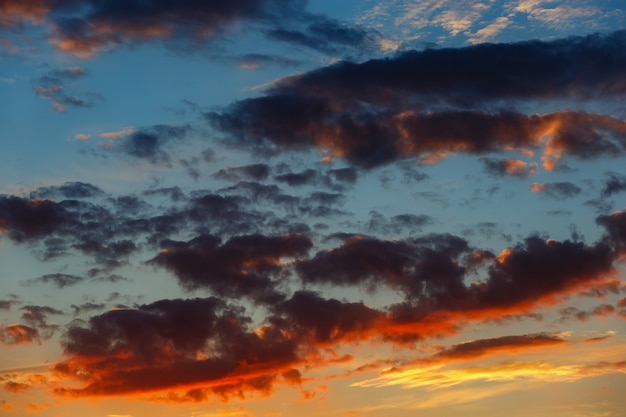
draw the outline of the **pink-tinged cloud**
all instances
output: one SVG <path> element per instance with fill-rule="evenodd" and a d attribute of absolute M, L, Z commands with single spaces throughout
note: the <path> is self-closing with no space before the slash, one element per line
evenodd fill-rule
<path fill-rule="evenodd" d="M 128 136 L 136 132 L 134 128 L 128 128 L 126 129 L 119 130 L 117 131 L 103 132 L 98 135 L 102 137 L 109 139 L 114 140 L 115 140 Z"/>
<path fill-rule="evenodd" d="M 75 138 L 76 140 L 85 141 L 89 140 L 91 137 L 91 135 L 89 134 L 79 133 L 75 135 Z"/>

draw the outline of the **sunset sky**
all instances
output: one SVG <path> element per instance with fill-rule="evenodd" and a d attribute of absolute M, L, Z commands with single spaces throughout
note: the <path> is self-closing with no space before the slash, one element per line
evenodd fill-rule
<path fill-rule="evenodd" d="M 623 0 L 234 0 L 0 0 L 0 414 L 10 416 L 87 417 L 378 417 L 624 417 L 626 410 L 626 11 Z"/>

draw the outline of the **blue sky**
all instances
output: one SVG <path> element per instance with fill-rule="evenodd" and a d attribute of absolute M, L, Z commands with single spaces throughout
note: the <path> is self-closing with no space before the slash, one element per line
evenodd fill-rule
<path fill-rule="evenodd" d="M 390 416 L 508 415 L 619 417 L 623 411 L 626 249 L 626 125 L 625 116 L 626 14 L 621 1 L 529 0 L 455 2 L 446 0 L 344 1 L 134 1 L 0 1 L 0 373 L 0 408 L 5 415 L 138 417 L 146 415 L 235 416 Z"/>

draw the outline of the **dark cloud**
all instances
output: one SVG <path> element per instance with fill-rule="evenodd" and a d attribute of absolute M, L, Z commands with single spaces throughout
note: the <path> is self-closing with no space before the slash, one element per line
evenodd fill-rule
<path fill-rule="evenodd" d="M 258 235 L 239 235 L 225 241 L 207 234 L 188 241 L 166 240 L 161 243 L 163 250 L 149 263 L 172 271 L 184 287 L 206 290 L 237 303 L 244 298 L 254 301 L 258 322 L 245 315 L 245 310 L 217 298 L 169 300 L 99 314 L 84 322 L 75 322 L 65 334 L 64 344 L 68 360 L 55 365 L 56 372 L 83 383 L 80 388 L 59 388 L 58 393 L 78 396 L 105 395 L 178 389 L 171 401 L 202 401 L 210 397 L 244 396 L 249 392 L 268 393 L 276 383 L 297 384 L 300 364 L 307 363 L 310 354 L 319 365 L 325 363 L 324 353 L 345 342 L 385 340 L 390 343 L 410 344 L 427 337 L 455 333 L 470 321 L 533 318 L 532 308 L 607 285 L 618 258 L 619 235 L 610 235 L 589 246 L 582 242 L 545 240 L 534 236 L 497 254 L 472 248 L 463 238 L 447 234 L 432 234 L 401 240 L 388 240 L 344 234 L 341 246 L 321 250 L 307 258 L 314 241 L 303 235 L 268 236 Z M 429 360 L 458 360 L 560 344 L 565 341 L 553 335 L 535 334 L 478 340 L 438 350 Z M 402 296 L 404 301 L 384 307 L 370 307 L 363 303 L 327 298 L 312 290 L 290 290 L 294 271 L 307 287 L 362 286 L 371 291 L 390 289 Z M 34 318 L 24 322 L 35 327 L 52 312 L 31 308 Z M 412 214 L 392 218 L 399 224 L 421 224 L 424 220 Z M 605 216 L 597 220 L 612 232 L 622 218 Z M 214 207 L 227 208 L 233 201 L 206 193 Z M 615 308 L 607 304 L 590 311 L 590 315 L 612 314 Z M 100 308 L 100 304 L 90 303 L 73 307 L 77 313 Z M 467 280 L 477 269 L 485 273 L 481 280 Z M 335 198 L 330 194 L 318 196 L 322 200 Z M 566 314 L 581 315 L 573 310 Z"/>
<path fill-rule="evenodd" d="M 576 196 L 582 192 L 581 188 L 574 184 L 569 182 L 555 182 L 553 183 L 533 183 L 531 186 L 531 191 L 545 195 L 555 199 L 565 199 L 572 198 Z"/>
<path fill-rule="evenodd" d="M 84 254 L 93 256 L 96 261 L 108 268 L 116 268 L 125 264 L 129 256 L 139 249 L 133 240 L 128 239 L 118 240 L 103 243 L 97 240 L 85 239 L 73 245 L 74 248 L 79 250 Z"/>
<path fill-rule="evenodd" d="M 118 213 L 124 215 L 138 216 L 148 211 L 149 205 L 142 199 L 135 195 L 123 195 L 110 199 Z"/>
<path fill-rule="evenodd" d="M 184 220 L 183 216 L 164 215 L 151 217 L 148 213 L 151 206 L 135 196 L 119 196 L 96 204 L 86 200 L 93 196 L 99 196 L 101 192 L 75 183 L 70 183 L 60 187 L 48 187 L 34 191 L 33 195 L 79 196 L 80 200 L 69 199 L 58 202 L 50 200 L 28 199 L 15 196 L 0 196 L 0 229 L 6 236 L 19 243 L 28 242 L 40 259 L 48 260 L 69 254 L 77 250 L 93 258 L 107 268 L 113 268 L 123 265 L 131 254 L 140 248 L 139 241 L 133 240 L 144 236 L 147 242 L 154 242 L 162 239 L 164 234 L 173 234 Z M 54 281 L 54 273 L 40 280 Z M 111 204 L 117 213 L 110 211 Z"/>
<path fill-rule="evenodd" d="M 101 303 L 85 302 L 87 303 L 79 304 L 81 305 L 72 304 L 71 307 L 74 311 L 74 315 L 77 315 L 88 312 L 100 311 L 104 309 L 105 305 Z"/>
<path fill-rule="evenodd" d="M 432 359 L 437 360 L 464 360 L 476 358 L 495 353 L 517 353 L 521 350 L 525 350 L 529 348 L 543 346 L 551 346 L 566 343 L 565 340 L 559 337 L 547 334 L 533 334 L 531 335 L 505 336 L 487 339 L 480 339 L 451 346 L 440 350 Z"/>
<path fill-rule="evenodd" d="M 432 218 L 426 215 L 404 214 L 396 215 L 388 218 L 376 211 L 372 211 L 370 214 L 370 219 L 366 225 L 366 233 L 370 234 L 375 233 L 381 233 L 385 235 L 412 235 L 422 231 L 423 227 L 432 223 Z"/>
<path fill-rule="evenodd" d="M 357 171 L 352 168 L 331 169 L 326 171 L 318 170 L 310 168 L 299 172 L 293 172 L 289 169 L 285 167 L 281 167 L 279 174 L 272 177 L 275 181 L 286 184 L 292 187 L 309 186 L 321 188 L 330 189 L 337 191 L 344 191 L 350 186 L 356 183 L 357 177 Z"/>
<path fill-rule="evenodd" d="M 581 158 L 622 155 L 626 136 L 626 126 L 623 121 L 604 116 L 573 112 L 553 113 L 541 116 L 507 112 L 491 113 L 479 110 L 451 110 L 431 112 L 407 111 L 392 111 L 364 112 L 348 102 L 344 111 L 337 111 L 335 103 L 320 98 L 280 93 L 236 102 L 225 113 L 207 113 L 207 118 L 214 127 L 231 135 L 231 144 L 267 154 L 290 150 L 301 150 L 313 147 L 331 150 L 332 154 L 343 157 L 353 163 L 366 168 L 370 168 L 408 157 L 420 157 L 423 163 L 434 163 L 449 153 L 462 152 L 477 154 L 513 149 L 538 149 L 546 130 L 558 122 L 551 138 L 551 152 L 572 155 Z M 510 161 L 487 165 L 496 173 L 523 172 L 514 168 L 521 163 Z M 543 166 L 553 170 L 555 157 L 549 156 Z M 532 162 L 524 172 L 528 174 L 532 167 Z"/>
<path fill-rule="evenodd" d="M 329 173 L 335 180 L 343 183 L 354 184 L 357 180 L 357 171 L 353 168 L 339 168 L 337 169 L 330 169 Z"/>
<path fill-rule="evenodd" d="M 452 332 L 460 322 L 470 319 L 494 319 L 503 313 L 525 313 L 530 306 L 540 303 L 550 303 L 554 297 L 576 293 L 599 282 L 613 270 L 616 254 L 610 246 L 603 242 L 588 246 L 580 242 L 543 240 L 537 237 L 527 238 L 524 243 L 505 250 L 497 257 L 489 252 L 472 250 L 465 240 L 451 235 L 428 235 L 418 239 L 399 241 L 386 241 L 358 236 L 347 239 L 341 247 L 319 252 L 312 258 L 300 262 L 295 266 L 303 281 L 310 284 L 324 284 L 334 286 L 363 286 L 371 291 L 383 287 L 395 289 L 405 296 L 405 302 L 390 306 L 387 336 L 392 340 L 414 341 L 431 331 Z M 465 278 L 479 266 L 487 272 L 486 279 L 467 285 Z M 445 315 L 434 328 L 418 330 L 420 323 L 429 317 Z M 415 325 L 415 336 L 397 334 L 395 328 Z"/>
<path fill-rule="evenodd" d="M 626 210 L 622 210 L 609 215 L 604 215 L 597 218 L 597 223 L 605 227 L 608 232 L 610 240 L 615 247 L 623 251 L 626 249 Z"/>
<path fill-rule="evenodd" d="M 545 98 L 569 96 L 573 98 L 586 98 L 624 94 L 622 66 L 626 63 L 626 55 L 621 51 L 626 42 L 626 31 L 619 31 L 608 34 L 569 38 L 550 41 L 532 41 L 504 44 L 484 44 L 459 48 L 429 49 L 422 51 L 408 51 L 392 59 L 371 60 L 360 64 L 345 62 L 310 72 L 287 81 L 284 85 L 276 87 L 277 91 L 295 91 L 323 96 L 351 97 L 368 102 L 378 101 L 382 90 L 388 91 L 388 99 L 397 98 L 393 94 L 404 95 L 408 93 L 425 99 L 452 100 L 456 102 L 470 102 L 475 100 L 513 98 Z M 370 88 L 363 89 L 364 84 Z"/>
<path fill-rule="evenodd" d="M 186 126 L 154 125 L 154 126 L 136 131 L 122 139 L 117 139 L 101 143 L 101 146 L 106 150 L 118 152 L 136 159 L 144 160 L 153 164 L 171 166 L 173 157 L 167 149 L 171 142 L 178 141 L 184 138 L 190 129 Z"/>
<path fill-rule="evenodd" d="M 614 313 L 616 308 L 611 305 L 607 304 L 601 304 L 590 310 L 582 310 L 575 307 L 570 307 L 564 308 L 559 310 L 561 317 L 560 321 L 563 322 L 573 320 L 586 321 L 593 317 L 605 317 Z"/>
<path fill-rule="evenodd" d="M 512 241 L 512 237 L 509 235 L 504 233 L 496 223 L 492 222 L 481 222 L 470 228 L 462 230 L 462 234 L 465 236 L 472 236 L 477 235 L 485 237 L 492 240 L 495 236 L 499 238 L 506 242 Z"/>
<path fill-rule="evenodd" d="M 378 320 L 383 318 L 384 314 L 361 303 L 344 302 L 334 299 L 326 299 L 313 292 L 305 291 L 296 291 L 290 299 L 286 300 L 275 307 L 274 311 L 277 317 L 271 318 L 283 328 L 288 329 L 296 335 L 298 339 L 314 341 L 314 345 L 323 345 L 353 340 L 361 340 L 371 336 Z"/>
<path fill-rule="evenodd" d="M 231 181 L 251 180 L 262 181 L 268 178 L 271 168 L 265 164 L 253 164 L 251 165 L 237 167 L 233 167 L 222 169 L 213 174 L 214 177 L 219 179 Z"/>
<path fill-rule="evenodd" d="M 92 93 L 85 95 L 89 98 L 81 98 L 68 92 L 66 81 L 78 79 L 86 74 L 85 70 L 80 67 L 76 66 L 60 70 L 53 70 L 33 81 L 32 85 L 35 93 L 41 97 L 51 101 L 55 110 L 62 112 L 66 110 L 67 106 L 87 108 L 94 105 L 93 99 L 100 96 Z"/>
<path fill-rule="evenodd" d="M 88 323 L 71 327 L 66 334 L 64 345 L 70 359 L 55 366 L 57 372 L 83 381 L 83 388 L 60 388 L 56 393 L 71 395 L 117 395 L 125 393 L 153 391 L 176 387 L 195 386 L 195 391 L 188 391 L 188 397 L 202 400 L 209 393 L 227 398 L 248 391 L 266 391 L 275 381 L 275 377 L 291 369 L 299 362 L 296 343 L 271 325 L 266 326 L 255 332 L 248 329 L 250 321 L 241 308 L 232 308 L 217 298 L 162 300 L 133 309 L 110 311 L 91 318 Z M 259 378 L 267 383 L 260 383 Z"/>
<path fill-rule="evenodd" d="M 626 176 L 613 172 L 607 173 L 608 178 L 606 181 L 601 193 L 602 197 L 609 197 L 617 193 L 626 191 Z"/>
<path fill-rule="evenodd" d="M 351 50 L 371 51 L 376 49 L 376 44 L 380 36 L 379 34 L 369 29 L 357 27 L 351 27 L 335 20 L 321 15 L 308 15 L 307 20 L 311 21 L 303 28 L 299 28 L 295 29 L 286 27 L 278 27 L 266 31 L 266 35 L 272 39 L 297 45 L 302 46 L 327 53 L 336 53 L 349 46 Z"/>
<path fill-rule="evenodd" d="M 497 177 L 510 176 L 522 178 L 526 178 L 535 174 L 537 166 L 537 163 L 528 163 L 524 161 L 516 159 L 503 159 L 481 158 L 481 162 L 483 162 L 485 171 L 490 174 Z"/>
<path fill-rule="evenodd" d="M 159 195 L 168 197 L 171 201 L 176 202 L 181 201 L 185 199 L 185 194 L 179 186 L 175 186 L 173 187 L 158 188 L 144 191 L 143 194 L 148 197 Z"/>
<path fill-rule="evenodd" d="M 0 310 L 10 310 L 13 306 L 21 303 L 21 302 L 18 297 L 12 294 L 7 295 L 5 298 L 0 300 Z"/>
<path fill-rule="evenodd" d="M 220 295 L 238 298 L 247 297 L 259 302 L 273 302 L 282 297 L 276 290 L 280 276 L 288 271 L 280 265 L 282 260 L 304 256 L 312 246 L 311 239 L 301 235 L 292 235 L 269 237 L 259 235 L 237 236 L 221 244 L 218 237 L 204 235 L 187 242 L 163 242 L 164 249 L 150 262 L 170 270 L 176 275 L 182 285 L 191 288 L 207 288 Z"/>
<path fill-rule="evenodd" d="M 308 169 L 298 173 L 288 173 L 275 176 L 274 178 L 276 181 L 285 183 L 291 186 L 312 185 L 318 183 L 319 179 L 319 172 L 313 169 Z"/>
<path fill-rule="evenodd" d="M 198 195 L 193 195 L 183 214 L 194 223 L 199 225 L 198 229 L 206 233 L 210 230 L 214 233 L 220 235 L 234 235 L 258 232 L 261 225 L 263 225 L 271 215 L 259 212 L 251 207 L 252 201 L 250 198 L 239 194 L 231 195 L 223 195 L 215 193 L 198 193 Z"/>
<path fill-rule="evenodd" d="M 19 242 L 39 238 L 50 234 L 59 229 L 69 222 L 69 216 L 67 211 L 61 205 L 49 200 L 30 200 L 14 196 L 6 196 L 0 195 L 0 230 L 8 232 L 9 237 Z"/>
<path fill-rule="evenodd" d="M 53 200 L 64 199 L 92 198 L 104 195 L 104 192 L 99 188 L 91 184 L 80 182 L 67 182 L 59 186 L 53 186 L 41 187 L 30 193 L 30 199 L 51 199 Z"/>
<path fill-rule="evenodd" d="M 188 0 L 175 2 L 161 0 L 148 3 L 136 0 L 121 3 L 90 0 L 78 2 L 73 0 L 45 1 L 26 4 L 18 1 L 6 1 L 0 4 L 0 11 L 7 11 L 7 16 L 0 23 L 17 29 L 27 20 L 51 23 L 52 30 L 50 42 L 62 51 L 86 58 L 102 49 L 125 44 L 161 41 L 181 47 L 199 48 L 215 38 L 235 29 L 243 23 L 264 33 L 269 37 L 312 49 L 330 52 L 348 48 L 359 50 L 373 46 L 377 35 L 363 28 L 353 27 L 327 17 L 306 12 L 306 1 L 270 0 L 247 0 L 225 4 L 219 1 Z"/>
<path fill-rule="evenodd" d="M 433 163 L 450 153 L 460 152 L 479 154 L 508 150 L 541 151 L 544 169 L 553 170 L 560 156 L 569 155 L 584 159 L 622 155 L 626 141 L 626 123 L 613 117 L 571 110 L 529 115 L 514 111 L 497 109 L 501 100 L 562 99 L 591 100 L 608 96 L 621 97 L 624 93 L 622 68 L 626 61 L 624 54 L 616 53 L 626 42 L 624 32 L 544 42 L 536 41 L 511 44 L 487 44 L 462 48 L 406 52 L 396 57 L 359 63 L 344 62 L 281 80 L 268 89 L 265 96 L 238 101 L 223 111 L 205 114 L 210 124 L 230 137 L 230 143 L 269 154 L 287 150 L 300 150 L 316 147 L 334 157 L 342 157 L 359 166 L 369 168 L 410 157 L 417 157 L 424 163 Z M 496 174 L 529 175 L 532 165 L 520 167 L 522 161 L 486 159 L 487 169 Z"/>
<path fill-rule="evenodd" d="M 55 273 L 53 274 L 48 274 L 35 278 L 24 281 L 28 285 L 33 285 L 39 283 L 51 283 L 55 284 L 59 288 L 63 288 L 69 286 L 75 285 L 85 280 L 83 277 L 68 274 L 60 273 Z"/>
<path fill-rule="evenodd" d="M 441 294 L 454 292 L 454 286 L 461 285 L 464 269 L 456 264 L 456 257 L 469 249 L 465 241 L 448 235 L 436 235 L 413 241 L 386 241 L 373 238 L 355 236 L 346 240 L 341 247 L 319 252 L 312 258 L 298 263 L 297 269 L 304 282 L 337 285 L 363 285 L 372 290 L 382 285 L 402 290 L 408 297 L 412 297 L 423 290 L 428 292 L 430 288 L 441 286 Z"/>

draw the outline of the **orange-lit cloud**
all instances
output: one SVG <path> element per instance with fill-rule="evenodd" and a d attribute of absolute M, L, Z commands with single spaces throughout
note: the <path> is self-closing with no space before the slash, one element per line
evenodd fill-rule
<path fill-rule="evenodd" d="M 110 139 L 115 140 L 125 137 L 134 133 L 136 129 L 132 128 L 126 128 L 128 129 L 123 129 L 118 131 L 104 132 L 100 133 L 99 136 Z"/>
<path fill-rule="evenodd" d="M 49 0 L 29 0 L 27 1 L 11 0 L 0 2 L 0 11 L 2 15 L 0 18 L 0 26 L 9 26 L 16 25 L 25 20 L 37 24 L 43 23 L 45 17 L 48 13 L 50 11 L 51 5 Z"/>
<path fill-rule="evenodd" d="M 91 136 L 90 134 L 79 133 L 75 135 L 75 139 L 78 140 L 84 141 L 89 140 Z"/>
<path fill-rule="evenodd" d="M 39 333 L 35 328 L 19 324 L 11 324 L 13 325 L 4 326 L 0 325 L 0 342 L 11 345 L 24 344 L 31 343 L 39 341 Z"/>
<path fill-rule="evenodd" d="M 477 381 L 494 381 L 501 382 L 526 380 L 531 381 L 558 382 L 572 382 L 587 377 L 615 373 L 626 373 L 626 362 L 601 362 L 589 365 L 583 364 L 564 365 L 541 361 L 519 362 L 502 362 L 495 365 L 480 365 L 456 368 L 442 365 L 424 366 L 418 368 L 386 373 L 379 377 L 354 383 L 353 386 L 364 387 L 378 387 L 398 385 L 408 388 L 420 388 L 432 390 L 454 386 L 459 384 Z"/>

